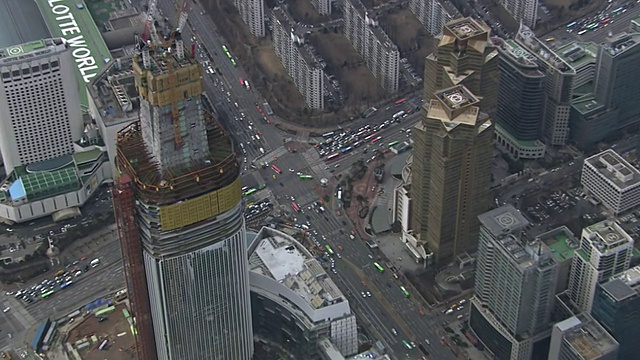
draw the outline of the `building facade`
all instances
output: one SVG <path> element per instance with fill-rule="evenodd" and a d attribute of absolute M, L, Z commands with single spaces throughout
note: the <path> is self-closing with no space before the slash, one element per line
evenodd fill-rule
<path fill-rule="evenodd" d="M 640 267 L 636 266 L 598 285 L 596 292 L 592 309 L 592 316 L 620 343 L 618 359 L 632 359 L 640 353 L 640 342 L 638 342 L 637 335 L 640 331 Z"/>
<path fill-rule="evenodd" d="M 433 36 L 440 34 L 445 23 L 450 20 L 450 16 L 447 12 L 442 4 L 439 0 L 409 0 L 409 6 L 410 10 L 423 25 L 429 34 Z"/>
<path fill-rule="evenodd" d="M 387 93 L 392 94 L 397 92 L 399 87 L 400 61 L 400 54 L 398 48 L 391 40 L 383 30 L 379 27 L 378 23 L 368 11 L 360 0 L 345 0 L 343 9 L 344 19 L 344 33 L 356 51 L 364 60 L 367 66 L 377 80 L 380 85 Z"/>
<path fill-rule="evenodd" d="M 518 22 L 532 29 L 535 29 L 537 21 L 537 13 L 539 4 L 537 0 L 501 0 L 500 3 L 514 18 Z"/>
<path fill-rule="evenodd" d="M 81 139 L 84 129 L 77 84 L 75 80 L 74 65 L 69 46 L 64 39 L 56 38 L 35 41 L 0 50 L 0 71 L 3 80 L 0 89 L 0 120 L 4 129 L 0 133 L 0 149 L 7 174 L 11 173 L 15 167 L 28 165 L 74 153 L 74 142 Z"/>
<path fill-rule="evenodd" d="M 608 149 L 584 160 L 581 178 L 581 185 L 585 192 L 601 202 L 612 214 L 616 215 L 637 207 L 640 205 L 640 171 L 611 149 Z"/>
<path fill-rule="evenodd" d="M 569 281 L 568 294 L 570 299 L 576 307 L 582 311 L 590 313 L 592 308 L 596 288 L 599 283 L 628 269 L 632 254 L 634 241 L 617 223 L 608 220 L 592 225 L 583 229 L 580 241 L 580 248 L 574 254 Z"/>
<path fill-rule="evenodd" d="M 555 292 L 559 268 L 548 248 L 538 241 L 526 242 L 522 235 L 529 223 L 511 204 L 487 212 L 479 216 L 480 224 L 479 248 L 477 260 L 475 287 L 476 293 L 472 301 L 471 328 L 482 342 L 500 359 L 530 359 L 534 352 L 535 342 L 547 336 Z"/>
<path fill-rule="evenodd" d="M 592 85 L 595 81 L 597 58 L 599 48 L 598 44 L 591 42 L 571 42 L 554 50 L 555 52 L 566 61 L 569 65 L 573 67 L 576 72 L 573 84 L 573 92 L 574 96 L 585 92 L 585 85 Z"/>
<path fill-rule="evenodd" d="M 543 140 L 547 146 L 561 146 L 565 144 L 569 137 L 569 117 L 572 97 L 573 95 L 573 84 L 576 72 L 570 65 L 548 47 L 544 42 L 537 38 L 533 32 L 526 25 L 521 25 L 515 37 L 516 42 L 535 55 L 540 70 L 544 72 L 546 76 L 544 105 L 543 109 L 544 117 L 542 130 Z"/>
<path fill-rule="evenodd" d="M 315 10 L 321 15 L 331 15 L 332 11 L 332 1 L 330 0 L 312 0 L 310 1 Z"/>
<path fill-rule="evenodd" d="M 272 10 L 272 16 L 273 32 L 272 39 L 275 52 L 284 67 L 304 99 L 309 109 L 324 109 L 324 94 L 324 71 L 319 61 L 304 42 L 302 33 L 298 34 L 296 30 L 296 24 L 284 8 L 277 7 Z"/>
<path fill-rule="evenodd" d="M 140 358 L 168 360 L 203 358 L 250 360 L 253 355 L 247 248 L 238 164 L 229 139 L 218 122 L 203 108 L 203 74 L 198 61 L 182 51 L 184 47 L 178 38 L 174 51 L 169 51 L 160 44 L 153 46 L 141 44 L 134 56 L 133 67 L 135 86 L 140 99 L 140 119 L 118 132 L 116 162 L 121 175 L 114 193 L 114 207 L 133 315 L 136 319 L 136 343 Z"/>
<path fill-rule="evenodd" d="M 543 107 L 545 87 L 545 74 L 540 71 L 533 55 L 513 40 L 495 39 L 500 56 L 499 64 L 500 80 L 495 120 L 496 124 L 496 144 L 514 159 L 535 159 L 545 157 L 545 145 L 540 140 L 542 132 L 543 116 L 541 111 Z"/>
<path fill-rule="evenodd" d="M 479 20 L 471 18 L 460 18 L 447 22 L 444 27 L 437 46 L 434 52 L 428 55 L 425 61 L 424 84 L 424 101 L 435 98 L 435 92 L 456 85 L 463 85 L 481 100 L 480 109 L 491 117 L 495 115 L 499 82 L 498 59 L 498 53 L 491 41 L 489 27 Z"/>
<path fill-rule="evenodd" d="M 313 255 L 305 247 L 290 236 L 279 231 L 264 226 L 253 241 L 249 249 L 251 295 L 254 333 L 258 338 L 277 345 L 285 350 L 295 359 L 324 359 L 321 341 L 329 340 L 344 358 L 357 353 L 358 347 L 356 316 L 351 312 L 349 302 Z"/>
<path fill-rule="evenodd" d="M 412 134 L 414 143 L 411 186 L 412 200 L 411 219 L 414 235 L 434 253 L 437 261 L 445 263 L 466 252 L 476 251 L 479 225 L 477 216 L 485 211 L 490 204 L 488 199 L 491 177 L 490 172 L 491 168 L 494 130 L 492 120 L 479 110 L 480 100 L 464 86 L 459 85 L 436 92 L 435 99 L 428 100 L 423 107 L 424 119 L 414 127 Z"/>
<path fill-rule="evenodd" d="M 264 37 L 266 34 L 265 17 L 264 0 L 234 0 L 235 5 L 252 35 L 256 37 Z"/>
<path fill-rule="evenodd" d="M 616 360 L 618 357 L 618 350 L 619 346 L 616 340 L 595 320 L 589 314 L 582 313 L 557 323 L 553 327 L 548 360 Z"/>

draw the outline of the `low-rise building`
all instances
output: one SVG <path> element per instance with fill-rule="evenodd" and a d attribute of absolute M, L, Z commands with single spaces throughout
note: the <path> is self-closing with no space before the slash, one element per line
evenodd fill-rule
<path fill-rule="evenodd" d="M 549 355 L 548 360 L 613 360 L 617 359 L 619 344 L 599 323 L 586 313 L 583 313 L 567 319 L 554 325 L 552 332 Z"/>
<path fill-rule="evenodd" d="M 358 347 L 356 317 L 351 311 L 349 302 L 313 254 L 291 236 L 264 226 L 248 248 L 249 259 L 253 330 L 255 336 L 268 342 L 276 343 L 290 354 L 293 358 L 311 360 L 327 358 L 322 355 L 332 347 L 322 346 L 323 340 L 329 340 L 342 356 L 349 356 L 357 353 Z"/>
<path fill-rule="evenodd" d="M 640 171 L 628 162 L 612 149 L 608 149 L 584 160 L 581 179 L 581 184 L 585 192 L 599 201 L 611 212 L 616 215 L 636 207 L 640 204 Z"/>

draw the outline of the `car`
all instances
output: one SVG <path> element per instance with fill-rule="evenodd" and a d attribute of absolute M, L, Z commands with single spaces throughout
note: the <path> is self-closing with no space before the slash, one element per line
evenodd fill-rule
<path fill-rule="evenodd" d="M 392 328 L 391 331 L 395 337 L 396 335 L 397 337 L 398 333 L 397 330 L 394 328 Z"/>
<path fill-rule="evenodd" d="M 365 280 L 361 281 L 361 284 L 364 286 L 366 286 L 366 282 L 364 281 Z"/>
<path fill-rule="evenodd" d="M 370 254 L 368 255 L 369 259 L 373 260 L 375 258 Z"/>
<path fill-rule="evenodd" d="M 410 344 L 414 349 L 416 346 L 415 342 L 412 341 Z"/>
<path fill-rule="evenodd" d="M 340 251 L 343 251 L 343 247 L 339 245 L 338 248 Z"/>
<path fill-rule="evenodd" d="M 429 339 L 425 339 L 425 343 L 428 345 L 432 345 L 431 344 Z"/>
<path fill-rule="evenodd" d="M 455 311 L 452 309 L 447 309 L 444 313 L 445 315 L 449 315 L 453 313 Z"/>
<path fill-rule="evenodd" d="M 367 297 L 372 297 L 372 294 L 369 292 L 366 293 Z"/>
<path fill-rule="evenodd" d="M 421 316 L 425 316 L 425 313 L 423 309 L 419 309 L 421 310 L 419 312 Z"/>
<path fill-rule="evenodd" d="M 9 312 L 11 308 L 9 307 L 5 307 L 7 308 L 3 309 L 3 313 L 5 313 Z"/>
<path fill-rule="evenodd" d="M 368 297 L 367 296 L 365 292 L 361 292 L 362 297 L 364 298 Z"/>

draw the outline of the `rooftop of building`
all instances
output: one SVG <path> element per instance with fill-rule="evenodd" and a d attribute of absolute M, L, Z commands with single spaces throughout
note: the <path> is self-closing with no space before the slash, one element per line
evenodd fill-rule
<path fill-rule="evenodd" d="M 584 166 L 589 166 L 595 169 L 599 174 L 610 182 L 616 187 L 618 191 L 623 191 L 632 187 L 637 187 L 640 183 L 640 171 L 632 165 L 615 151 L 611 149 L 608 149 L 584 160 Z"/>
<path fill-rule="evenodd" d="M 597 250 L 603 253 L 609 250 L 625 245 L 633 245 L 633 239 L 616 223 L 610 220 L 606 220 L 601 222 L 591 225 L 583 229 L 582 239 L 587 238 Z"/>
<path fill-rule="evenodd" d="M 602 51 L 608 54 L 613 57 L 617 57 L 632 50 L 638 51 L 640 42 L 640 33 L 633 33 L 629 34 L 624 32 L 606 38 L 604 42 L 601 45 Z"/>
<path fill-rule="evenodd" d="M 13 62 L 28 61 L 34 57 L 48 54 L 52 51 L 56 51 L 64 52 L 66 48 L 65 40 L 60 38 L 50 38 L 46 39 L 39 39 L 27 43 L 17 44 L 4 48 L 0 49 L 0 64 L 9 64 Z"/>
<path fill-rule="evenodd" d="M 572 349 L 584 359 L 598 359 L 603 355 L 609 354 L 618 348 L 618 343 L 600 324 L 588 315 L 582 313 L 556 324 L 564 334 L 564 340 Z"/>
<path fill-rule="evenodd" d="M 264 227 L 259 233 L 252 251 L 249 256 L 249 266 L 251 271 L 271 278 L 293 291 L 309 304 L 313 309 L 319 309 L 340 302 L 346 301 L 345 297 L 321 265 L 307 249 L 292 237 L 284 233 L 270 228 Z"/>
<path fill-rule="evenodd" d="M 574 41 L 563 45 L 555 49 L 555 53 L 566 62 L 572 66 L 576 70 L 589 63 L 595 64 L 599 48 L 597 44 L 593 42 L 582 42 Z"/>
<path fill-rule="evenodd" d="M 398 48 L 395 44 L 389 37 L 383 29 L 379 26 L 379 22 L 376 18 L 375 10 L 373 11 L 367 9 L 363 3 L 359 0 L 348 0 L 357 11 L 364 20 L 369 30 L 373 34 L 383 47 L 385 47 L 387 51 L 398 51 Z"/>
<path fill-rule="evenodd" d="M 579 241 L 571 231 L 570 229 L 565 226 L 561 226 L 537 236 L 536 238 L 547 245 L 555 259 L 560 262 L 573 258 L 573 254 L 579 247 Z"/>
<path fill-rule="evenodd" d="M 272 10 L 277 22 L 278 20 L 285 31 L 290 31 L 291 40 L 295 43 L 302 58 L 305 62 L 308 68 L 313 69 L 321 69 L 322 67 L 320 61 L 312 52 L 308 45 L 304 43 L 304 33 L 309 30 L 306 28 L 300 28 L 293 19 L 291 15 L 282 7 L 276 7 Z"/>
<path fill-rule="evenodd" d="M 503 39 L 492 39 L 492 41 L 497 47 L 502 56 L 511 60 L 511 64 L 517 65 L 518 70 L 528 77 L 544 77 L 544 73 L 539 70 L 536 60 L 536 57 L 512 39 L 501 40 Z"/>
<path fill-rule="evenodd" d="M 433 95 L 436 97 L 427 104 L 428 108 L 427 116 L 432 119 L 440 119 L 448 130 L 452 130 L 461 124 L 475 126 L 478 124 L 479 119 L 484 119 L 487 115 L 481 114 L 479 106 L 480 100 L 463 85 L 458 85 L 438 91 Z M 491 121 L 484 121 L 480 126 L 484 128 L 491 126 Z"/>
<path fill-rule="evenodd" d="M 59 0 L 52 4 L 47 0 L 36 0 L 48 28 L 51 32 L 52 36 L 73 39 L 81 46 L 89 50 L 89 54 L 83 57 L 84 61 L 75 61 L 76 79 L 79 90 L 81 106 L 85 109 L 89 107 L 87 92 L 85 89 L 90 80 L 102 70 L 111 59 L 110 53 L 101 33 L 88 10 L 83 6 L 81 7 L 77 5 L 82 3 L 75 0 Z M 68 9 L 68 13 L 63 16 L 53 13 L 51 8 L 54 4 L 57 6 L 64 6 Z M 69 29 L 74 27 L 72 20 L 77 24 L 78 31 L 69 32 Z"/>
<path fill-rule="evenodd" d="M 617 301 L 622 301 L 640 295 L 640 265 L 627 270 L 615 276 L 605 283 L 601 285 L 604 291 L 608 293 L 611 297 Z"/>
<path fill-rule="evenodd" d="M 499 237 L 506 234 L 513 233 L 523 230 L 527 226 L 529 225 L 529 221 L 512 205 L 508 204 L 491 210 L 478 216 L 481 225 L 488 229 L 494 237 Z"/>
<path fill-rule="evenodd" d="M 488 41 L 490 29 L 486 25 L 475 19 L 470 17 L 464 17 L 451 20 L 444 25 L 443 33 L 449 34 L 460 40 L 465 40 L 476 37 L 485 37 Z"/>
<path fill-rule="evenodd" d="M 138 118 L 139 102 L 139 97 L 136 90 L 131 58 L 120 58 L 109 63 L 90 83 L 87 88 L 98 110 L 101 114 L 104 122 L 107 126 L 124 123 L 132 122 Z"/>
<path fill-rule="evenodd" d="M 545 63 L 550 67 L 555 69 L 559 72 L 566 75 L 575 75 L 575 69 L 566 62 L 563 58 L 559 56 L 545 44 L 545 42 L 537 38 L 533 31 L 524 25 L 521 25 L 515 37 L 516 41 Z"/>
<path fill-rule="evenodd" d="M 3 0 L 2 9 L 0 13 L 0 48 L 10 47 L 17 44 L 29 43 L 33 41 L 51 37 L 51 35 L 40 11 L 34 0 Z"/>
<path fill-rule="evenodd" d="M 598 113 L 605 110 L 604 104 L 596 99 L 592 93 L 589 93 L 572 100 L 571 103 L 572 108 L 579 112 L 582 116 L 588 116 L 592 114 Z"/>
<path fill-rule="evenodd" d="M 116 30 L 128 28 L 142 25 L 145 21 L 145 17 L 137 11 L 137 9 L 133 7 L 127 8 L 112 12 L 109 16 L 108 25 L 108 30 Z"/>

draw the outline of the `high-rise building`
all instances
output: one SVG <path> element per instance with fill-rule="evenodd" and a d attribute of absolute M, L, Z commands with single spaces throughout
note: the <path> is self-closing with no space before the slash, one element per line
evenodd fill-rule
<path fill-rule="evenodd" d="M 597 57 L 600 48 L 599 45 L 593 42 L 570 42 L 555 49 L 555 53 L 570 65 L 576 72 L 573 84 L 573 95 L 574 97 L 582 93 L 587 93 L 585 85 L 593 85 L 595 80 Z"/>
<path fill-rule="evenodd" d="M 435 98 L 435 92 L 456 85 L 463 85 L 481 101 L 480 109 L 492 117 L 494 116 L 497 98 L 499 78 L 498 65 L 498 53 L 490 39 L 490 28 L 480 20 L 469 18 L 460 18 L 449 21 L 445 24 L 437 46 L 433 53 L 429 54 L 425 61 L 424 84 L 424 97 L 425 101 Z"/>
<path fill-rule="evenodd" d="M 203 101 L 203 73 L 197 59 L 185 53 L 179 34 L 159 35 L 169 39 L 169 44 L 141 45 L 134 55 L 133 68 L 135 84 L 140 102 L 140 119 L 118 132 L 116 162 L 121 175 L 113 192 L 117 226 L 123 254 L 125 273 L 133 315 L 136 320 L 136 342 L 140 359 L 183 360 L 198 359 L 250 359 L 253 353 L 246 239 L 238 164 L 230 140 L 220 125 L 205 108 Z M 173 36 L 179 37 L 172 43 Z"/>
<path fill-rule="evenodd" d="M 356 318 L 352 312 L 348 301 L 311 252 L 290 236 L 267 227 L 263 227 L 252 242 L 249 252 L 252 316 L 254 333 L 261 338 L 280 345 L 295 359 L 316 360 L 328 358 L 326 350 L 320 343 L 326 339 L 345 357 L 356 354 L 358 349 L 358 336 Z"/>
<path fill-rule="evenodd" d="M 538 6 L 538 0 L 500 0 L 500 4 L 513 16 L 515 20 L 523 24 L 528 27 L 533 29 L 536 27 Z"/>
<path fill-rule="evenodd" d="M 640 205 L 640 171 L 612 149 L 608 149 L 584 160 L 581 178 L 581 184 L 584 191 L 602 203 L 614 216 L 624 212 L 635 208 Z"/>
<path fill-rule="evenodd" d="M 640 266 L 637 266 L 615 276 L 606 282 L 599 284 L 596 290 L 592 311 L 592 315 L 620 344 L 618 359 L 632 359 L 637 358 L 640 353 L 640 343 L 637 336 L 640 332 Z"/>
<path fill-rule="evenodd" d="M 545 74 L 539 70 L 534 55 L 511 39 L 506 40 L 495 39 L 500 56 L 499 62 L 500 80 L 495 120 L 496 124 L 496 144 L 514 159 L 535 159 L 545 157 L 545 145 L 540 140 L 542 131 L 543 113 L 539 110 L 543 108 L 545 88 Z"/>
<path fill-rule="evenodd" d="M 548 360 L 616 360 L 619 354 L 618 350 L 619 346 L 617 342 L 599 323 L 586 313 L 581 313 L 577 315 L 555 324 L 552 331 Z M 633 359 L 631 357 L 620 359 Z"/>
<path fill-rule="evenodd" d="M 640 33 L 621 33 L 607 38 L 601 45 L 597 55 L 597 62 L 595 74 L 595 90 L 574 100 L 572 104 L 571 123 L 571 137 L 581 148 L 588 148 L 615 132 L 627 126 L 637 122 L 640 117 L 640 106 L 633 95 L 640 90 L 640 71 L 636 65 L 640 60 Z"/>
<path fill-rule="evenodd" d="M 580 247 L 574 254 L 569 281 L 568 292 L 569 297 L 575 306 L 582 311 L 590 313 L 597 284 L 628 269 L 632 254 L 634 241 L 617 223 L 607 220 L 583 228 L 580 241 Z"/>
<path fill-rule="evenodd" d="M 380 27 L 377 21 L 368 11 L 360 0 L 345 0 L 343 12 L 344 14 L 344 34 L 356 51 L 364 60 L 367 66 L 377 80 L 381 87 L 388 93 L 397 93 L 399 85 L 400 63 L 400 54 L 398 48 Z"/>
<path fill-rule="evenodd" d="M 320 62 L 306 44 L 304 44 L 304 34 L 296 32 L 296 24 L 284 8 L 277 7 L 272 10 L 272 20 L 273 30 L 272 39 L 275 53 L 278 57 L 310 109 L 324 109 L 324 80 L 325 74 Z"/>
<path fill-rule="evenodd" d="M 491 169 L 494 129 L 490 117 L 480 111 L 480 100 L 464 86 L 459 85 L 433 93 L 436 98 L 426 101 L 423 108 L 425 118 L 412 130 L 414 139 L 411 187 L 412 198 L 411 221 L 414 235 L 420 243 L 426 244 L 438 262 L 449 262 L 456 256 L 476 249 L 479 224 L 477 216 L 487 210 L 490 205 L 488 197 L 491 179 Z"/>
<path fill-rule="evenodd" d="M 409 0 L 409 6 L 410 10 L 423 25 L 429 34 L 433 36 L 438 35 L 441 31 L 446 22 L 450 20 L 452 14 L 448 14 L 445 8 L 440 0 Z"/>
<path fill-rule="evenodd" d="M 81 139 L 84 129 L 77 84 L 75 80 L 74 63 L 66 41 L 58 38 L 41 40 L 14 46 L 0 50 L 0 71 L 3 80 L 0 86 L 0 119 L 3 129 L 0 133 L 0 148 L 7 174 L 11 173 L 15 167 L 22 166 L 56 158 L 74 153 L 74 142 Z"/>
<path fill-rule="evenodd" d="M 530 359 L 533 353 L 537 351 L 535 343 L 549 336 L 549 326 L 559 267 L 548 247 L 538 240 L 526 242 L 522 235 L 529 222 L 510 204 L 479 215 L 480 231 L 475 284 L 476 293 L 471 303 L 470 326 L 477 336 L 493 353 L 498 359 Z"/>
<path fill-rule="evenodd" d="M 264 0 L 234 0 L 235 5 L 252 35 L 256 37 L 264 37 L 266 34 L 265 20 L 264 5 Z"/>
<path fill-rule="evenodd" d="M 332 11 L 332 1 L 330 0 L 312 0 L 310 1 L 315 10 L 321 15 L 331 15 Z"/>
<path fill-rule="evenodd" d="M 569 136 L 569 116 L 573 90 L 573 83 L 576 72 L 563 58 L 559 56 L 534 34 L 528 27 L 522 24 L 515 37 L 516 42 L 535 56 L 539 69 L 546 75 L 543 115 L 542 137 L 544 143 L 548 146 L 560 146 L 565 144 Z"/>

